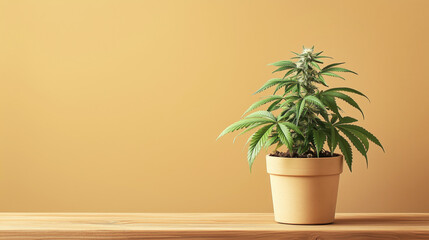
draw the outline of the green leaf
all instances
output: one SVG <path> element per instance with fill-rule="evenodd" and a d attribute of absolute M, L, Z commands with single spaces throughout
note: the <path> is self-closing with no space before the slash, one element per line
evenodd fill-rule
<path fill-rule="evenodd" d="M 276 118 L 271 112 L 265 111 L 258 111 L 256 112 L 255 112 L 246 116 L 245 119 L 256 118 L 265 118 L 271 120 L 273 122 L 277 121 L 276 120 Z"/>
<path fill-rule="evenodd" d="M 297 111 L 296 120 L 296 124 L 298 124 L 300 117 L 304 109 L 305 105 L 305 98 L 301 100 L 296 104 Z"/>
<path fill-rule="evenodd" d="M 334 97 L 321 95 L 323 96 L 323 102 L 327 105 L 330 110 L 340 117 L 341 115 L 339 111 L 340 109 L 337 104 Z"/>
<path fill-rule="evenodd" d="M 257 127 L 262 126 L 260 125 L 264 125 L 267 123 L 263 122 L 261 123 L 256 123 L 248 127 L 243 131 L 238 134 L 238 135 L 234 137 L 233 142 L 234 144 L 236 139 L 236 138 L 256 128 Z"/>
<path fill-rule="evenodd" d="M 322 69 L 322 72 L 325 70 L 335 66 L 336 66 L 346 63 L 344 62 L 340 63 L 336 63 L 330 64 L 326 66 Z"/>
<path fill-rule="evenodd" d="M 288 122 L 279 122 L 279 124 L 284 125 L 284 126 L 293 130 L 297 133 L 303 136 L 304 136 L 304 135 L 298 127 L 298 126 L 295 125 L 295 124 Z"/>
<path fill-rule="evenodd" d="M 228 133 L 234 132 L 234 131 L 249 127 L 250 126 L 257 123 L 265 123 L 263 124 L 269 123 L 273 123 L 273 120 L 272 120 L 265 118 L 251 118 L 249 119 L 243 119 L 236 122 L 227 127 L 218 137 L 217 139 Z"/>
<path fill-rule="evenodd" d="M 352 158 L 353 158 L 351 146 L 345 138 L 338 134 L 338 141 L 340 149 L 343 154 L 345 158 L 345 160 L 350 170 L 351 172 L 352 170 Z"/>
<path fill-rule="evenodd" d="M 279 124 L 277 124 L 277 129 L 279 138 L 282 143 L 283 144 L 287 146 L 289 150 L 292 150 L 293 139 L 292 138 L 289 128 L 288 129 L 285 125 Z"/>
<path fill-rule="evenodd" d="M 340 78 L 344 80 L 346 79 L 334 73 L 326 72 L 324 72 L 320 74 L 324 75 L 334 77 Z"/>
<path fill-rule="evenodd" d="M 352 123 L 358 121 L 357 119 L 350 117 L 346 116 L 348 117 L 344 117 L 341 119 L 340 120 L 337 124 L 343 124 Z"/>
<path fill-rule="evenodd" d="M 337 146 L 338 142 L 338 135 L 339 135 L 336 129 L 331 125 L 330 126 L 330 138 L 328 134 L 327 138 L 328 136 L 328 143 L 330 142 L 332 150 L 331 149 L 331 153 L 332 155 L 335 150 Z"/>
<path fill-rule="evenodd" d="M 278 106 L 279 102 L 283 99 L 278 99 L 280 100 L 275 101 L 268 107 L 267 111 L 271 112 L 276 110 L 280 108 L 279 104 Z"/>
<path fill-rule="evenodd" d="M 287 93 L 291 92 L 295 92 L 297 88 L 298 85 L 299 87 L 299 84 L 295 83 L 293 84 L 292 84 L 289 86 L 285 88 L 285 91 L 283 95 L 284 97 Z"/>
<path fill-rule="evenodd" d="M 323 118 L 324 119 L 326 120 L 324 121 L 329 121 L 328 112 L 326 111 L 321 111 L 320 113 Z M 318 120 L 320 118 L 316 117 L 315 120 Z"/>
<path fill-rule="evenodd" d="M 369 98 L 364 94 L 357 90 L 350 88 L 344 87 L 340 87 L 342 88 L 332 88 L 325 91 L 326 92 L 334 91 L 339 92 L 343 91 L 345 92 L 349 92 L 357 94 L 366 98 L 369 100 Z"/>
<path fill-rule="evenodd" d="M 328 95 L 330 96 L 339 98 L 343 100 L 360 111 L 363 117 L 364 117 L 364 114 L 362 110 L 356 102 L 349 96 L 345 94 L 338 92 L 334 91 L 330 91 L 330 92 L 327 91 L 323 93 L 326 95 Z"/>
<path fill-rule="evenodd" d="M 368 139 L 365 135 L 358 131 L 350 129 L 344 128 L 343 129 L 343 125 L 337 125 L 337 129 L 338 128 L 343 131 L 347 131 L 352 133 L 354 135 L 359 138 L 359 139 L 363 144 L 366 150 L 367 153 L 369 149 L 369 143 Z"/>
<path fill-rule="evenodd" d="M 319 154 L 323 147 L 324 143 L 326 139 L 326 137 L 323 131 L 318 130 L 314 130 L 316 131 L 313 131 L 313 136 L 315 145 L 317 152 L 317 157 L 319 157 Z"/>
<path fill-rule="evenodd" d="M 287 119 L 291 117 L 292 117 L 292 115 L 296 112 L 295 108 L 292 108 L 288 109 L 282 112 L 278 117 L 277 121 L 279 122 L 283 120 L 283 119 Z"/>
<path fill-rule="evenodd" d="M 284 79 L 291 74 L 297 70 L 294 68 L 290 70 L 283 76 L 282 80 L 283 79 Z"/>
<path fill-rule="evenodd" d="M 276 147 L 275 148 L 276 151 L 278 151 L 276 150 L 282 146 L 284 145 L 280 142 L 282 141 L 278 141 L 278 143 Z"/>
<path fill-rule="evenodd" d="M 311 65 L 315 67 L 316 69 L 321 70 L 321 69 L 317 63 L 313 62 L 311 62 Z"/>
<path fill-rule="evenodd" d="M 320 82 L 321 83 L 325 86 L 328 87 L 328 86 L 325 81 L 324 77 L 321 75 L 320 76 L 319 74 L 318 79 Z"/>
<path fill-rule="evenodd" d="M 324 104 L 322 103 L 320 99 L 315 96 L 311 95 L 307 95 L 309 96 L 304 97 L 305 101 L 310 102 L 316 105 L 322 110 L 324 111 L 326 108 Z"/>
<path fill-rule="evenodd" d="M 274 124 L 272 125 L 268 125 L 263 127 L 256 132 L 251 137 L 251 138 L 248 151 L 248 163 L 251 170 L 254 161 L 261 149 L 266 143 L 271 133 L 274 126 Z"/>
<path fill-rule="evenodd" d="M 345 133 L 344 134 L 350 141 L 361 154 L 365 157 L 367 166 L 368 166 L 368 162 L 367 153 L 366 149 L 362 142 L 361 142 L 357 136 L 356 136 L 351 132 L 341 128 L 339 128 L 341 132 Z"/>
<path fill-rule="evenodd" d="M 292 103 L 298 99 L 300 98 L 298 96 L 290 95 L 288 97 L 287 95 L 284 99 L 285 101 L 279 106 L 282 107 L 288 106 L 288 104 Z"/>
<path fill-rule="evenodd" d="M 269 64 L 267 65 L 278 66 L 296 66 L 294 62 L 286 60 L 282 60 L 284 61 L 280 61 Z"/>
<path fill-rule="evenodd" d="M 276 135 L 276 137 L 272 136 L 274 137 L 270 137 L 267 141 L 265 145 L 265 148 L 267 148 L 276 143 L 280 140 L 279 139 Z"/>
<path fill-rule="evenodd" d="M 289 69 L 296 68 L 293 66 L 284 66 L 280 67 L 272 72 L 273 73 L 286 70 Z"/>
<path fill-rule="evenodd" d="M 347 72 L 352 73 L 358 75 L 356 72 L 343 68 L 335 67 L 334 68 L 330 68 L 322 70 L 324 72 Z"/>
<path fill-rule="evenodd" d="M 326 56 L 317 56 L 316 59 L 322 58 L 326 58 L 333 59 L 332 57 Z"/>
<path fill-rule="evenodd" d="M 359 132 L 363 134 L 371 141 L 377 145 L 382 148 L 383 151 L 385 151 L 382 145 L 378 139 L 371 133 L 362 127 L 355 125 L 350 124 L 346 124 L 344 125 L 340 125 L 344 128 L 348 130 L 351 130 Z"/>
<path fill-rule="evenodd" d="M 321 52 L 314 53 L 313 55 L 317 57 L 318 56 L 325 51 L 321 51 Z"/>
<path fill-rule="evenodd" d="M 293 82 L 297 82 L 295 80 L 287 79 L 274 78 L 267 81 L 261 88 L 257 90 L 254 94 L 259 93 L 271 87 L 281 83 Z"/>
<path fill-rule="evenodd" d="M 339 116 L 336 114 L 332 114 L 331 121 L 330 119 L 331 124 L 333 124 L 338 120 Z"/>
<path fill-rule="evenodd" d="M 273 94 L 275 95 L 277 92 L 278 91 L 283 87 L 284 87 L 288 84 L 284 83 L 279 83 L 281 84 L 278 84 Z"/>
<path fill-rule="evenodd" d="M 348 129 L 349 130 L 346 130 L 351 132 L 360 139 L 364 146 L 365 146 L 366 152 L 368 152 L 369 148 L 369 142 L 367 137 L 363 134 L 357 131 L 352 130 Z M 340 128 L 343 126 L 339 125 L 338 128 Z"/>
<path fill-rule="evenodd" d="M 305 97 L 299 102 L 296 104 L 298 112 L 297 116 L 296 121 L 297 124 L 299 120 L 305 107 L 306 102 L 308 102 L 312 103 L 316 105 L 323 111 L 325 111 L 326 107 L 325 106 L 317 97 L 312 95 L 309 95 Z"/>
<path fill-rule="evenodd" d="M 274 101 L 283 99 L 283 96 L 273 95 L 266 98 L 259 101 L 258 101 L 250 106 L 245 112 L 243 115 L 244 115 L 253 110 L 267 103 Z"/>

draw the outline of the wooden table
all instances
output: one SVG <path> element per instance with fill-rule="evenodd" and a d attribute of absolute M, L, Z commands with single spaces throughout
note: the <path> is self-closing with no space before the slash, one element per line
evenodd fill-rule
<path fill-rule="evenodd" d="M 337 214 L 337 219 L 334 224 L 324 225 L 290 225 L 274 223 L 272 214 L 258 213 L 179 213 L 175 214 L 169 213 L 106 213 L 0 213 L 0 239 L 16 240 L 21 239 L 134 239 L 244 239 L 368 239 L 429 239 L 429 213 L 395 214 Z"/>

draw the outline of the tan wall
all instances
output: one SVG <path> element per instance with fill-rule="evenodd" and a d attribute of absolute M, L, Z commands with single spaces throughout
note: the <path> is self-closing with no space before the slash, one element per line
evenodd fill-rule
<path fill-rule="evenodd" d="M 133 1 L 55 1 L 3 1 L 0 7 L 0 211 L 211 212 L 268 212 L 272 210 L 268 177 L 265 171 L 264 155 L 257 158 L 252 175 L 248 170 L 243 138 L 232 144 L 233 135 L 216 142 L 216 137 L 223 128 L 239 118 L 244 110 L 259 97 L 250 94 L 272 76 L 268 63 L 289 58 L 304 45 L 314 45 L 358 72 L 359 76 L 350 76 L 347 82 L 330 79 L 331 86 L 349 86 L 364 91 L 372 100 L 371 104 L 360 98 L 367 117 L 361 124 L 378 136 L 385 146 L 386 154 L 373 146 L 369 154 L 369 169 L 365 168 L 364 158 L 355 154 L 354 173 L 344 172 L 341 181 L 338 208 L 340 212 L 429 212 L 428 109 L 429 1 L 211 1 L 207 0 Z M 359 113 L 345 106 L 352 115 L 358 117 Z"/>

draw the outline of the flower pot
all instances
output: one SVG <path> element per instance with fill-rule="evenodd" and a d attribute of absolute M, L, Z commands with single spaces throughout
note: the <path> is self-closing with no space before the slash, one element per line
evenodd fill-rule
<path fill-rule="evenodd" d="M 319 158 L 288 158 L 269 156 L 266 157 L 267 163 L 267 171 L 270 175 L 275 221 L 280 223 L 299 224 L 326 224 L 334 222 L 339 180 L 339 176 L 343 168 L 343 156 L 339 156 Z"/>

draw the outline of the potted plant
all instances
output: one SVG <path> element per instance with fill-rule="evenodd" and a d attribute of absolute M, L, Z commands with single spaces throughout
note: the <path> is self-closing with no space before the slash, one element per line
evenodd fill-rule
<path fill-rule="evenodd" d="M 326 224 L 334 221 L 339 179 L 339 175 L 342 171 L 343 157 L 348 167 L 352 171 L 352 145 L 365 158 L 368 165 L 367 153 L 369 148 L 369 142 L 373 142 L 384 150 L 382 145 L 376 137 L 364 128 L 356 125 L 357 119 L 344 115 L 337 103 L 338 98 L 360 111 L 363 117 L 363 112 L 355 100 L 349 94 L 355 94 L 368 98 L 362 93 L 354 89 L 345 87 L 335 88 L 328 88 L 325 77 L 344 79 L 339 73 L 357 73 L 339 66 L 345 63 L 334 63 L 321 67 L 322 60 L 330 57 L 322 55 L 322 52 L 314 52 L 314 48 L 304 48 L 301 54 L 293 52 L 296 56 L 289 61 L 281 61 L 270 64 L 278 68 L 272 73 L 285 71 L 283 77 L 269 80 L 255 93 L 258 93 L 274 87 L 274 93 L 251 105 L 243 115 L 249 114 L 226 128 L 218 137 L 237 130 L 244 130 L 239 135 L 254 130 L 256 131 L 249 137 L 247 158 L 250 168 L 261 149 L 275 146 L 273 152 L 266 156 L 267 171 L 270 175 L 275 220 L 280 223 L 303 224 Z M 267 110 L 248 113 L 264 105 L 268 105 Z M 343 155 L 335 153 L 337 146 Z"/>

